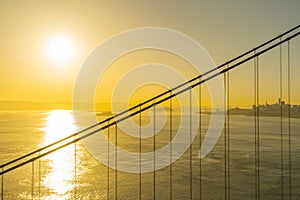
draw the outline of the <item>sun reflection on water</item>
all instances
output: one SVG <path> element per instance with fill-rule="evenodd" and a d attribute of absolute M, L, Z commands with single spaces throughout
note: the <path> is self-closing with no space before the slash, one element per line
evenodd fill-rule
<path fill-rule="evenodd" d="M 43 184 L 52 191 L 49 199 L 68 199 L 72 196 L 70 193 L 74 187 L 74 176 L 75 172 L 74 161 L 74 144 L 63 148 L 56 152 L 49 154 L 46 158 L 49 163 L 49 171 L 43 179 Z M 76 131 L 76 128 L 73 116 L 71 111 L 65 110 L 52 110 L 46 119 L 46 126 L 43 130 L 45 131 L 45 140 L 44 145 L 46 145 L 67 136 Z"/>

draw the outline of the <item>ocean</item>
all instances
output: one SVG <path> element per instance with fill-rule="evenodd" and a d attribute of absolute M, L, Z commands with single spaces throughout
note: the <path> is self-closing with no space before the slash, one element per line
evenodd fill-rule
<path fill-rule="evenodd" d="M 173 199 L 190 199 L 191 195 L 193 199 L 199 199 L 201 194 L 202 199 L 224 199 L 225 187 L 225 162 L 224 143 L 224 132 L 213 149 L 200 163 L 199 155 L 200 141 L 198 130 L 190 149 L 170 165 L 156 171 L 154 180 L 154 172 L 149 172 L 140 174 L 117 171 L 109 168 L 91 155 L 82 142 L 68 146 L 51 154 L 8 173 L 3 176 L 3 193 L 4 199 L 105 199 L 139 199 L 141 193 L 142 199 L 153 199 L 154 193 L 156 199 L 170 199 L 171 195 Z M 76 123 L 71 110 L 48 110 L 44 111 L 0 111 L 0 165 L 22 155 L 66 136 L 76 131 Z M 283 190 L 285 197 L 288 197 L 289 185 L 289 162 L 288 118 L 282 118 L 283 147 L 281 151 L 281 122 L 279 117 L 260 117 L 259 127 L 260 133 L 260 199 L 281 199 L 281 152 L 283 152 Z M 231 199 L 255 199 L 255 151 L 254 116 L 230 115 L 230 138 L 229 159 L 230 193 Z M 298 187 L 300 183 L 300 118 L 291 118 L 291 183 L 292 199 L 300 199 L 300 191 Z M 118 146 L 133 152 L 138 152 L 138 140 L 131 138 L 119 129 Z M 157 136 L 157 149 L 161 148 L 169 142 L 169 121 Z M 209 124 L 209 115 L 201 115 L 202 132 L 202 142 Z M 153 143 L 153 139 L 142 139 L 143 151 L 151 152 Z M 174 135 L 179 123 L 179 116 L 173 115 Z M 148 116 L 142 116 L 143 123 L 147 124 Z M 189 127 L 184 127 L 188 133 Z M 164 159 L 170 159 L 168 154 Z M 129 167 L 132 161 L 128 160 Z M 157 120 L 161 120 L 158 115 Z M 200 114 L 194 113 L 195 116 Z"/>

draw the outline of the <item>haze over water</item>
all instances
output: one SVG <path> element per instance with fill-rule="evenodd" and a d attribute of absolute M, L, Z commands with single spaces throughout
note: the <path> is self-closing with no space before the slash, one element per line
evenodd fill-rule
<path fill-rule="evenodd" d="M 71 145 L 41 159 L 40 162 L 36 161 L 34 167 L 34 196 L 36 200 L 39 196 L 43 199 L 71 199 L 75 196 L 84 199 L 107 199 L 107 167 L 97 161 L 94 157 L 90 155 L 82 144 L 78 142 L 76 154 L 76 177 L 74 167 L 74 145 Z M 0 111 L 0 148 L 1 152 L 0 159 L 2 163 L 70 134 L 76 129 L 72 113 L 68 110 L 54 110 L 50 111 Z M 230 127 L 230 157 L 231 191 L 232 199 L 254 199 L 254 135 L 253 116 L 232 115 Z M 280 195 L 280 117 L 260 117 L 261 155 L 261 198 L 266 199 L 279 199 Z M 224 197 L 224 148 L 223 133 L 217 144 L 211 153 L 202 160 L 202 198 L 207 199 L 219 199 Z M 4 175 L 4 199 L 26 199 L 31 198 L 32 165 L 30 164 Z M 183 156 L 173 163 L 173 199 L 188 199 L 189 193 L 189 150 Z M 300 138 L 299 134 L 300 128 L 300 119 L 291 119 L 292 147 L 292 172 L 293 198 L 300 198 L 300 192 L 296 188 L 300 181 L 300 153 Z M 118 199 L 138 199 L 139 184 L 138 174 L 118 172 Z M 166 167 L 156 172 L 156 199 L 168 199 L 170 186 L 169 177 L 170 168 Z M 199 138 L 197 134 L 192 146 L 193 194 L 194 199 L 199 198 Z M 142 191 L 143 199 L 153 199 L 153 173 L 143 173 L 142 178 Z M 119 141 L 122 147 L 136 151 L 138 143 L 134 140 L 130 140 L 125 134 L 121 135 Z M 110 198 L 114 198 L 115 192 L 115 170 L 110 169 L 110 181 L 109 192 Z M 157 146 L 162 145 L 166 142 L 169 135 L 167 125 L 162 131 Z M 202 133 L 206 131 L 209 119 L 209 115 L 202 115 Z M 285 159 L 287 156 L 287 136 L 285 133 L 284 148 Z M 152 142 L 143 142 L 144 148 L 152 148 Z M 287 131 L 287 119 L 283 119 L 284 130 Z M 285 170 L 285 182 L 288 174 Z M 284 166 L 287 171 L 287 161 Z M 178 120 L 175 115 L 174 122 Z"/>

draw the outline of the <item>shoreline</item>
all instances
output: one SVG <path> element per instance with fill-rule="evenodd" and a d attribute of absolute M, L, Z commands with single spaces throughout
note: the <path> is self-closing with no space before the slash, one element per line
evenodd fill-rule
<path fill-rule="evenodd" d="M 229 114 L 232 115 L 236 115 L 251 116 L 255 116 L 255 114 L 253 110 L 251 109 L 229 109 Z M 281 117 L 280 109 L 279 111 L 273 111 L 259 110 L 259 116 L 264 117 Z M 203 112 L 200 114 L 205 114 L 209 115 L 213 113 L 216 114 L 222 114 L 225 112 L 223 111 L 218 111 L 214 112 Z M 290 114 L 290 118 L 300 118 L 300 113 L 295 113 L 291 112 Z M 282 116 L 284 118 L 289 118 L 288 113 L 283 111 Z"/>

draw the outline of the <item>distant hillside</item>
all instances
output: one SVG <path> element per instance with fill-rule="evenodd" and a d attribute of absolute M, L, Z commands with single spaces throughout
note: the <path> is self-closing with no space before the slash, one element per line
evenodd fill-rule
<path fill-rule="evenodd" d="M 72 108 L 72 102 L 40 102 L 20 101 L 12 101 L 0 100 L 0 110 L 45 110 L 64 109 L 71 110 Z M 98 103 L 94 105 L 97 112 L 110 112 L 111 110 L 111 104 L 109 103 Z M 119 111 L 124 110 L 128 104 L 120 103 L 114 103 L 114 108 Z"/>
<path fill-rule="evenodd" d="M 69 102 L 35 102 L 17 101 L 0 101 L 0 110 L 44 110 L 63 109 L 72 109 L 72 104 Z"/>

